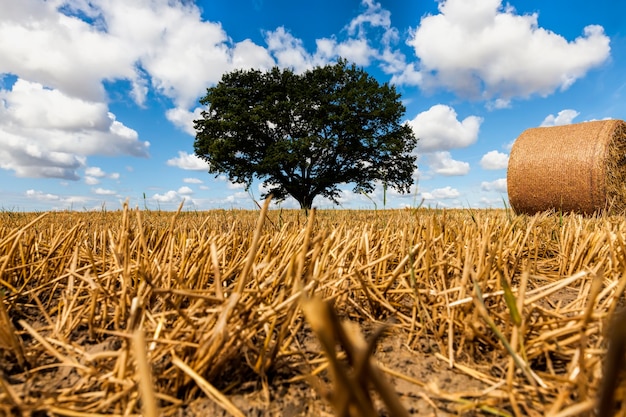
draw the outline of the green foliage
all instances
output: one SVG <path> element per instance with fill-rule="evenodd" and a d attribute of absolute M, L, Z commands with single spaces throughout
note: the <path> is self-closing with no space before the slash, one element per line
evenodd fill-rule
<path fill-rule="evenodd" d="M 337 64 L 317 67 L 302 74 L 295 74 L 292 70 L 275 68 L 267 72 L 255 70 L 240 70 L 225 74 L 217 85 L 207 89 L 207 94 L 199 102 L 207 107 L 200 120 L 195 120 L 196 137 L 194 145 L 195 153 L 209 164 L 209 173 L 226 174 L 230 180 L 250 187 L 255 177 L 262 180 L 276 200 L 280 201 L 291 194 L 303 208 L 310 208 L 315 197 L 320 194 L 337 203 L 339 194 L 338 184 L 346 183 L 355 184 L 355 192 L 373 192 L 376 180 L 403 193 L 409 192 L 415 167 L 416 156 L 412 153 L 417 141 L 410 127 L 401 122 L 405 109 L 395 88 L 387 84 L 380 84 L 363 70 L 341 60 Z"/>

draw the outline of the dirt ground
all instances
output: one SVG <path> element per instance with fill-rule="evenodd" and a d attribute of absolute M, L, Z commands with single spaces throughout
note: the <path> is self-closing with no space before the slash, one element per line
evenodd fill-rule
<path fill-rule="evenodd" d="M 473 415 L 471 404 L 460 408 L 458 403 L 430 398 L 428 393 L 435 389 L 450 393 L 461 393 L 465 398 L 473 396 L 480 397 L 486 385 L 456 369 L 450 369 L 449 363 L 437 354 L 441 348 L 436 343 L 423 338 L 413 342 L 414 349 L 407 344 L 406 335 L 401 332 L 391 330 L 379 340 L 374 356 L 375 362 L 383 369 L 397 372 L 408 378 L 395 377 L 385 372 L 409 415 L 434 416 Z M 250 375 L 249 381 L 225 388 L 225 393 L 231 402 L 246 416 L 283 416 L 287 417 L 310 416 L 335 416 L 330 403 L 312 384 L 286 367 L 280 368 L 264 388 L 259 378 L 244 368 L 241 373 Z M 46 397 L 45 391 L 67 392 L 80 391 L 81 377 L 73 368 L 53 365 L 47 372 L 37 372 L 35 379 L 24 373 L 13 373 L 18 364 L 3 357 L 0 361 L 1 376 L 10 384 L 14 393 L 25 399 L 28 395 Z M 232 415 L 199 391 L 196 398 L 180 406 L 177 413 L 179 417 L 224 416 Z M 97 344 L 81 344 L 88 355 L 105 354 L 119 350 L 123 345 L 118 337 L 110 337 Z M 58 415 L 32 410 L 0 409 L 0 416 L 24 415 L 35 416 Z M 304 350 L 312 353 L 321 351 L 319 344 L 310 331 L 304 340 Z M 332 395 L 332 382 L 326 372 L 321 372 L 318 377 L 327 390 L 326 395 Z M 380 416 L 390 415 L 381 402 L 373 395 Z M 428 390 L 419 385 L 428 385 Z"/>
<path fill-rule="evenodd" d="M 418 341 L 417 351 L 406 345 L 406 336 L 392 331 L 380 341 L 374 356 L 378 364 L 421 382 L 437 388 L 444 392 L 480 395 L 487 386 L 479 381 L 449 367 L 449 363 L 437 357 L 436 352 L 440 351 L 436 343 L 423 340 Z M 276 416 L 293 417 L 316 416 L 334 416 L 332 406 L 306 381 L 290 382 L 279 376 L 272 383 L 268 394 L 263 390 L 260 383 L 251 383 L 237 388 L 229 395 L 229 399 L 247 416 Z M 387 374 L 388 379 L 393 385 L 403 405 L 410 415 L 447 417 L 459 415 L 459 410 L 466 416 L 474 415 L 471 411 L 471 405 L 462 410 L 456 404 L 429 398 L 427 390 L 421 388 L 413 382 Z M 180 417 L 219 416 L 230 416 L 209 398 L 198 398 L 180 410 Z M 378 400 L 377 407 L 380 416 L 389 416 L 388 412 Z M 316 341 L 310 340 L 311 347 L 316 346 Z M 483 415 L 477 411 L 476 415 Z"/>

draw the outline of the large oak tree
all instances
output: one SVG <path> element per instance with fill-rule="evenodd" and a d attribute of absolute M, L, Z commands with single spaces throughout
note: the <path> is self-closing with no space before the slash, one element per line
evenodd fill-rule
<path fill-rule="evenodd" d="M 297 200 L 302 208 L 309 209 L 317 195 L 325 196 L 337 204 L 340 194 L 338 184 L 353 184 L 355 191 L 372 192 L 377 181 L 404 193 L 409 192 L 413 179 L 416 157 L 413 153 L 417 140 L 411 128 L 402 121 L 405 109 L 395 88 L 386 83 L 381 84 L 362 69 L 341 60 L 337 64 L 322 66 L 297 75 L 290 69 L 274 68 L 266 72 L 255 70 L 239 70 L 225 74 L 217 85 L 207 89 L 207 94 L 199 102 L 207 107 L 201 118 L 195 121 L 196 136 L 194 146 L 196 155 L 208 162 L 210 173 L 227 175 L 230 180 L 250 187 L 255 177 L 261 179 L 274 197 L 280 200 L 290 195 Z"/>

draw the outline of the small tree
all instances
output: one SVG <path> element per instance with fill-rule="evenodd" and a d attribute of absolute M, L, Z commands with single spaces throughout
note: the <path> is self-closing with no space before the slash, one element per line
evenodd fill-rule
<path fill-rule="evenodd" d="M 231 181 L 245 184 L 248 189 L 255 177 L 263 181 L 270 193 L 279 201 L 290 195 L 297 200 L 302 208 L 309 209 L 318 194 L 338 203 L 339 194 L 338 184 L 351 183 L 357 192 L 372 192 L 377 180 L 403 193 L 409 192 L 416 159 L 412 152 L 418 142 L 411 128 L 401 122 L 405 109 L 395 88 L 385 83 L 381 85 L 363 70 L 341 60 L 337 64 L 318 67 L 299 75 L 288 69 L 274 68 L 266 73 L 256 70 L 240 70 L 225 74 L 216 86 L 209 88 L 200 103 L 208 107 L 199 120 L 195 120 L 196 137 L 194 145 L 195 153 L 209 164 L 209 173 L 226 174 Z"/>

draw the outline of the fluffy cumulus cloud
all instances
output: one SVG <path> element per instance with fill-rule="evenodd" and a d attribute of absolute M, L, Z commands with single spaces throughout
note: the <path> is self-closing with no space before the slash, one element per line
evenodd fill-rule
<path fill-rule="evenodd" d="M 107 196 L 114 195 L 117 193 L 113 190 L 106 189 L 102 188 L 95 188 L 91 190 L 94 194 Z"/>
<path fill-rule="evenodd" d="M 178 157 L 172 158 L 166 161 L 168 166 L 178 167 L 178 168 L 186 170 L 203 171 L 208 171 L 209 167 L 208 163 L 207 163 L 195 155 L 193 154 L 189 154 L 184 151 L 178 151 Z"/>
<path fill-rule="evenodd" d="M 0 89 L 0 167 L 14 171 L 18 177 L 51 177 L 75 180 L 79 178 L 77 170 L 85 165 L 87 155 L 128 155 L 146 158 L 148 154 L 149 143 L 140 141 L 137 132 L 118 121 L 103 103 L 70 96 L 58 90 L 46 88 L 41 84 L 17 79 L 10 90 Z"/>
<path fill-rule="evenodd" d="M 25 0 L 18 2 L 3 2 L 0 20 L 0 55 L 4 57 L 0 62 L 0 73 L 8 73 L 15 74 L 22 78 L 38 82 L 52 88 L 61 90 L 66 94 L 90 101 L 102 100 L 104 96 L 103 79 L 133 78 L 133 64 L 136 58 L 122 38 L 111 36 L 101 29 L 100 24 L 91 25 L 85 21 L 58 11 L 62 3 L 58 1 Z M 96 11 L 86 2 L 76 2 L 70 2 L 83 9 L 86 16 L 93 17 Z M 65 7 L 65 11 L 78 11 L 71 7 Z"/>
<path fill-rule="evenodd" d="M 84 180 L 86 184 L 91 185 L 96 185 L 100 183 L 102 179 L 106 177 L 110 179 L 117 180 L 120 178 L 120 174 L 116 172 L 111 173 L 107 173 L 99 167 L 92 166 L 85 169 L 85 175 Z"/>
<path fill-rule="evenodd" d="M 178 194 L 183 195 L 190 195 L 194 193 L 194 192 L 190 187 L 186 186 L 182 186 L 177 190 Z"/>
<path fill-rule="evenodd" d="M 428 200 L 454 199 L 460 196 L 460 192 L 456 189 L 449 186 L 445 186 L 447 187 L 435 189 L 430 192 L 424 192 L 421 194 L 423 199 Z"/>
<path fill-rule="evenodd" d="M 42 201 L 56 201 L 61 199 L 58 195 L 48 193 L 44 193 L 41 191 L 36 190 L 32 189 L 28 189 L 25 193 L 27 197 L 35 199 Z"/>
<path fill-rule="evenodd" d="M 508 164 L 509 157 L 508 155 L 495 150 L 486 153 L 480 160 L 480 164 L 483 169 L 490 170 L 498 170 L 507 168 Z"/>
<path fill-rule="evenodd" d="M 502 178 L 489 182 L 482 182 L 481 185 L 481 189 L 484 191 L 493 191 L 501 193 L 506 193 L 507 191 L 507 182 L 506 178 Z"/>
<path fill-rule="evenodd" d="M 408 122 L 415 134 L 419 138 L 418 147 L 418 151 L 425 152 L 440 151 L 466 147 L 476 142 L 482 120 L 482 118 L 475 116 L 469 116 L 462 120 L 458 120 L 456 111 L 451 107 L 446 105 L 438 104 L 433 106 L 429 109 L 419 114 L 412 120 Z"/>
<path fill-rule="evenodd" d="M 273 31 L 269 31 L 265 33 L 265 38 L 268 48 L 272 55 L 276 57 L 277 64 L 282 67 L 288 67 L 292 68 L 297 72 L 302 72 L 312 66 L 312 57 L 305 48 L 301 39 L 295 37 L 282 26 Z"/>
<path fill-rule="evenodd" d="M 389 46 L 399 40 L 396 29 L 391 26 L 390 13 L 373 0 L 362 0 L 360 13 L 345 26 L 342 39 L 331 37 L 318 39 L 316 51 L 310 52 L 286 29 L 281 27 L 265 32 L 265 45 L 258 45 L 249 39 L 233 41 L 218 22 L 203 20 L 200 9 L 192 1 L 138 0 L 130 2 L 121 0 L 21 0 L 17 2 L 4 1 L 0 16 L 0 76 L 11 74 L 12 82 L 0 84 L 0 168 L 14 171 L 17 176 L 79 179 L 77 171 L 87 165 L 87 157 L 93 155 L 115 155 L 148 156 L 148 143 L 109 110 L 104 83 L 120 81 L 129 86 L 127 93 L 139 106 L 145 105 L 149 93 L 168 97 L 175 105 L 165 115 L 174 125 L 193 135 L 192 121 L 199 116 L 200 109 L 189 110 L 207 86 L 216 83 L 224 73 L 240 68 L 267 69 L 275 65 L 302 71 L 313 66 L 327 64 L 341 55 L 363 66 L 378 58 L 387 71 L 396 71 L 404 65 L 404 56 Z M 185 169 L 206 169 L 204 165 L 190 159 L 179 159 L 168 161 Z M 87 174 L 86 183 L 96 184 L 100 177 Z"/>
<path fill-rule="evenodd" d="M 223 176 L 219 176 L 221 180 L 226 181 L 226 185 L 227 189 L 232 190 L 241 190 L 246 188 L 246 185 L 242 183 L 238 183 L 230 182 L 227 177 Z"/>
<path fill-rule="evenodd" d="M 361 3 L 363 10 L 344 27 L 344 31 L 347 35 L 346 39 L 339 40 L 334 36 L 316 39 L 316 51 L 310 52 L 306 50 L 301 39 L 294 37 L 284 26 L 264 33 L 268 51 L 279 66 L 292 68 L 298 73 L 317 65 L 324 65 L 340 57 L 344 58 L 361 66 L 368 66 L 374 59 L 379 60 L 380 64 L 387 73 L 398 72 L 405 64 L 405 57 L 391 46 L 399 40 L 398 30 L 391 26 L 391 13 L 374 0 L 363 0 Z"/>
<path fill-rule="evenodd" d="M 88 156 L 98 155 L 147 157 L 149 142 L 139 139 L 137 132 L 120 121 L 109 111 L 104 81 L 126 80 L 130 87 L 128 93 L 138 105 L 143 105 L 150 90 L 170 98 L 178 107 L 166 117 L 189 133 L 193 129 L 188 120 L 195 113 L 185 114 L 182 110 L 195 101 L 206 86 L 219 80 L 224 72 L 239 67 L 269 68 L 275 63 L 268 50 L 247 40 L 234 43 L 226 34 L 219 23 L 203 21 L 198 8 L 191 2 L 172 2 L 167 0 L 107 1 L 60 1 L 25 0 L 18 2 L 3 2 L 0 24 L 0 74 L 12 74 L 12 82 L 0 84 L 0 168 L 11 170 L 20 177 L 51 177 L 75 180 L 79 178 L 78 170 L 86 165 Z M 97 176 L 87 174 L 86 182 L 93 185 L 99 181 Z"/>
<path fill-rule="evenodd" d="M 149 87 L 181 104 L 192 103 L 207 84 L 218 81 L 224 71 L 232 69 L 236 58 L 240 66 L 270 66 L 273 62 L 267 51 L 263 54 L 255 53 L 248 40 L 241 44 L 233 44 L 219 23 L 203 21 L 198 8 L 191 2 L 175 2 L 164 0 L 111 1 L 99 0 L 89 1 L 58 1 L 24 0 L 3 8 L 0 29 L 0 55 L 5 57 L 0 64 L 0 73 L 11 73 L 86 100 L 95 101 L 105 99 L 102 81 L 119 79 L 131 81 L 133 97 L 142 104 Z"/>
<path fill-rule="evenodd" d="M 84 177 L 84 182 L 88 185 L 95 185 L 100 184 L 101 180 L 99 178 L 90 176 L 89 177 L 88 175 Z"/>
<path fill-rule="evenodd" d="M 573 119 L 577 117 L 580 113 L 575 110 L 571 109 L 565 109 L 561 111 L 555 116 L 552 114 L 548 115 L 543 121 L 540 126 L 543 127 L 556 126 L 565 125 L 573 123 Z"/>
<path fill-rule="evenodd" d="M 94 11 L 106 24 L 106 34 L 111 38 L 124 40 L 123 47 L 132 58 L 131 64 L 127 69 L 133 72 L 129 78 L 135 81 L 135 86 L 141 91 L 145 91 L 141 86 L 149 85 L 158 92 L 172 99 L 181 107 L 192 104 L 207 86 L 218 81 L 224 72 L 237 68 L 268 68 L 274 65 L 274 61 L 267 50 L 247 40 L 236 43 L 231 40 L 218 22 L 203 21 L 198 7 L 191 2 L 175 2 L 164 0 L 110 1 L 96 1 L 90 2 Z"/>
<path fill-rule="evenodd" d="M 372 0 L 365 0 L 361 3 L 366 6 L 366 10 L 353 19 L 351 21 L 347 26 L 347 29 L 350 34 L 358 33 L 361 37 L 365 36 L 366 28 L 365 30 L 366 25 L 374 27 L 381 27 L 389 30 L 391 26 L 391 13 L 387 10 L 383 9 L 380 4 Z"/>
<path fill-rule="evenodd" d="M 171 202 L 178 202 L 182 200 L 182 196 L 176 191 L 174 190 L 170 190 L 162 194 L 156 193 L 152 196 L 152 199 L 158 202 L 170 203 Z"/>
<path fill-rule="evenodd" d="M 192 136 L 196 134 L 193 121 L 202 118 L 201 113 L 203 109 L 200 107 L 196 107 L 193 111 L 189 111 L 183 108 L 176 108 L 170 109 L 166 111 L 166 118 L 176 126 L 180 129 Z"/>
<path fill-rule="evenodd" d="M 89 167 L 85 169 L 85 174 L 92 177 L 101 178 L 106 176 L 106 173 L 99 167 Z"/>
<path fill-rule="evenodd" d="M 350 21 L 348 25 L 344 28 L 350 37 L 341 43 L 333 39 L 322 39 L 321 41 L 330 41 L 332 46 L 332 53 L 328 56 L 341 56 L 359 65 L 368 66 L 373 58 L 380 60 L 383 68 L 386 72 L 393 72 L 404 60 L 404 56 L 390 47 L 400 39 L 397 30 L 391 24 L 391 13 L 374 0 L 363 0 L 361 5 L 365 6 L 365 10 Z M 383 47 L 379 50 L 373 47 L 368 39 L 374 39 Z M 320 48 L 321 44 L 318 40 L 318 56 L 323 55 L 319 53 L 325 48 Z"/>
<path fill-rule="evenodd" d="M 184 178 L 183 181 L 184 183 L 195 184 L 202 184 L 203 182 L 203 181 L 197 178 L 189 177 L 188 178 Z"/>
<path fill-rule="evenodd" d="M 84 204 L 89 203 L 90 199 L 86 197 L 82 196 L 61 196 L 56 194 L 46 193 L 39 190 L 30 189 L 25 192 L 25 196 L 30 199 L 36 201 L 50 203 L 54 203 L 54 207 L 59 208 L 64 208 L 71 207 L 76 204 Z"/>
<path fill-rule="evenodd" d="M 185 206 L 197 206 L 197 201 L 190 197 L 194 193 L 192 189 L 186 186 L 182 186 L 177 190 L 169 190 L 163 193 L 156 193 L 150 198 L 155 202 L 161 206 L 161 204 L 173 208 L 184 202 Z"/>
<path fill-rule="evenodd" d="M 566 89 L 591 69 L 600 65 L 608 59 L 610 51 L 610 40 L 604 33 L 602 27 L 593 25 L 582 28 L 582 35 L 571 41 L 558 34 L 539 26 L 538 14 L 519 14 L 509 5 L 503 7 L 502 0 L 444 0 L 439 3 L 439 14 L 423 16 L 418 27 L 414 29 L 408 42 L 413 48 L 420 63 L 406 67 L 393 81 L 419 85 L 425 88 L 441 87 L 467 97 L 491 99 L 500 99 L 494 107 L 506 107 L 509 100 L 515 97 L 528 97 L 535 94 L 545 96 L 559 89 Z"/>
<path fill-rule="evenodd" d="M 16 74 L 15 82 L 0 89 L 0 167 L 12 171 L 19 177 L 51 177 L 75 180 L 79 178 L 77 170 L 84 166 L 88 155 L 128 155 L 145 157 L 148 153 L 148 143 L 139 140 L 137 133 L 116 119 L 115 115 L 108 111 L 102 79 L 133 77 L 132 63 L 121 41 L 102 32 L 97 26 L 59 12 L 57 2 L 43 2 L 35 0 L 26 0 L 18 3 L 4 4 L 0 24 L 0 73 Z"/>
<path fill-rule="evenodd" d="M 470 164 L 463 161 L 454 160 L 449 152 L 444 151 L 429 154 L 427 159 L 430 168 L 437 174 L 445 176 L 460 176 L 467 175 L 470 170 Z"/>
<path fill-rule="evenodd" d="M 369 33 L 367 29 L 383 27 L 382 40 L 385 44 L 394 37 L 395 29 L 391 27 L 390 13 L 372 0 L 363 0 L 364 11 L 346 26 L 349 37 L 343 42 L 324 43 L 314 55 L 306 51 L 301 40 L 293 36 L 283 26 L 265 33 L 266 48 L 246 39 L 235 43 L 223 29 L 220 23 L 202 20 L 200 10 L 191 2 L 173 2 L 165 0 L 110 1 L 96 0 L 90 2 L 74 1 L 65 2 L 57 1 L 25 0 L 4 8 L 0 33 L 0 50 L 6 57 L 0 65 L 0 72 L 22 75 L 26 78 L 38 80 L 45 85 L 67 91 L 80 97 L 95 100 L 105 96 L 101 80 L 124 79 L 131 81 L 135 98 L 140 102 L 144 101 L 149 86 L 181 104 L 192 103 L 207 85 L 217 82 L 224 72 L 237 68 L 269 68 L 277 64 L 302 70 L 316 63 L 314 57 L 330 59 L 351 54 L 365 58 L 377 54 L 375 50 L 361 43 Z M 21 39 L 19 44 L 8 40 Z"/>

